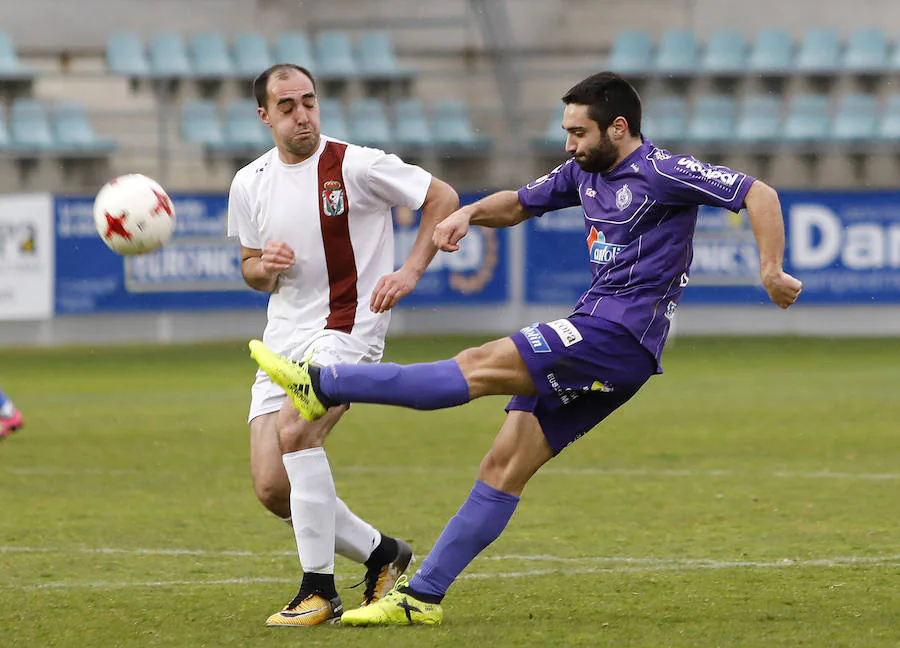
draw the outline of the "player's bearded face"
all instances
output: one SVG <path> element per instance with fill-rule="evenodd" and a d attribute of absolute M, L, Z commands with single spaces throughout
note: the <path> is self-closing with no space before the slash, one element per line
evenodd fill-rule
<path fill-rule="evenodd" d="M 574 156 L 575 160 L 583 170 L 589 173 L 598 173 L 607 171 L 614 165 L 618 157 L 618 148 L 612 140 L 606 130 L 599 130 L 599 141 L 591 145 L 587 145 L 576 149 Z"/>

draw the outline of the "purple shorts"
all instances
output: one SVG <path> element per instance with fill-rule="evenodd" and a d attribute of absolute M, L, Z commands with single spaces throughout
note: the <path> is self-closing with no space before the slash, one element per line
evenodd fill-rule
<path fill-rule="evenodd" d="M 506 407 L 506 411 L 515 410 L 531 412 L 536 416 L 549 443 L 555 454 L 585 434 L 633 396 L 648 379 L 657 372 L 657 361 L 623 326 L 604 319 L 577 314 L 568 318 L 528 326 L 510 336 L 522 357 L 539 392 L 539 396 L 514 396 Z"/>

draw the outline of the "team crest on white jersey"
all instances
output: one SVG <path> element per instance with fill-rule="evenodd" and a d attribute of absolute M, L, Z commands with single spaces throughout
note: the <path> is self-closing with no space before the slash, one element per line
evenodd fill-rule
<path fill-rule="evenodd" d="M 324 183 L 322 192 L 323 208 L 325 215 L 330 216 L 341 216 L 345 211 L 344 191 L 340 182 L 332 180 Z"/>
<path fill-rule="evenodd" d="M 633 195 L 627 184 L 625 184 L 615 193 L 616 203 L 617 207 L 621 210 L 626 209 L 632 202 Z"/>

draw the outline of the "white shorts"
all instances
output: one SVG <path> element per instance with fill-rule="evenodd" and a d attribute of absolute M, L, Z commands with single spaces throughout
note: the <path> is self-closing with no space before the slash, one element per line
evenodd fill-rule
<path fill-rule="evenodd" d="M 296 361 L 307 358 L 308 354 L 311 361 L 319 365 L 376 363 L 381 360 L 382 350 L 340 331 L 322 330 L 284 354 L 288 359 Z M 283 389 L 271 381 L 270 376 L 260 369 L 257 372 L 255 381 L 251 388 L 251 401 L 248 422 L 261 415 L 279 411 L 286 396 Z"/>

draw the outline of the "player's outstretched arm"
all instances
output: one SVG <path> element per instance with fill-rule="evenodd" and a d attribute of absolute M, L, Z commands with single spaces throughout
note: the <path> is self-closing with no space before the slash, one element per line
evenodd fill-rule
<path fill-rule="evenodd" d="M 433 176 L 421 208 L 422 214 L 416 239 L 407 258 L 398 270 L 380 278 L 373 292 L 369 308 L 376 313 L 387 311 L 397 304 L 399 300 L 411 292 L 437 252 L 437 248 L 433 241 L 435 226 L 459 207 L 459 199 L 457 193 L 450 185 Z"/>
<path fill-rule="evenodd" d="M 466 235 L 471 224 L 494 228 L 501 228 L 514 226 L 533 216 L 526 211 L 519 199 L 516 191 L 507 190 L 495 193 L 459 209 L 442 221 L 435 230 L 434 241 L 438 248 L 445 251 L 453 252 L 459 249 L 458 242 Z"/>
<path fill-rule="evenodd" d="M 796 301 L 802 289 L 802 284 L 798 279 L 783 271 L 783 258 L 785 243 L 785 235 L 782 211 L 777 193 L 773 188 L 758 180 L 752 184 L 745 198 L 745 204 L 748 210 L 750 221 L 759 250 L 761 279 L 772 301 L 784 310 Z"/>
<path fill-rule="evenodd" d="M 276 288 L 278 275 L 294 265 L 295 257 L 293 249 L 283 241 L 267 241 L 263 249 L 248 248 L 242 245 L 242 255 L 241 270 L 243 278 L 249 287 L 262 292 L 271 292 Z"/>

